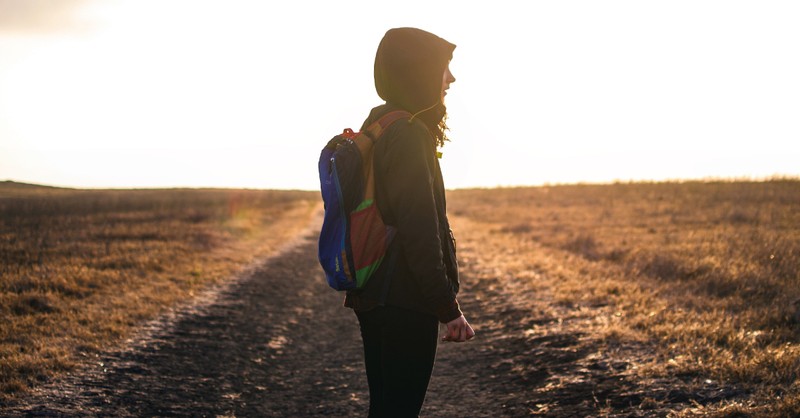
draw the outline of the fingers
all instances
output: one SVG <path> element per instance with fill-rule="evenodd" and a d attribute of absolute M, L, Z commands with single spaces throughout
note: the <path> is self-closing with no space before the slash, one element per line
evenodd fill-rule
<path fill-rule="evenodd" d="M 456 320 L 452 321 L 448 324 L 448 340 L 455 342 L 463 342 L 464 340 L 462 336 L 464 332 L 464 323 L 466 322 L 462 316 Z"/>
<path fill-rule="evenodd" d="M 457 324 L 449 330 L 450 332 L 448 333 L 449 341 L 456 342 L 462 342 L 461 335 L 461 328 L 460 324 Z"/>
<path fill-rule="evenodd" d="M 466 334 L 466 339 L 468 340 L 472 339 L 475 335 L 475 333 L 472 327 L 468 324 L 467 323 Z"/>
<path fill-rule="evenodd" d="M 455 339 L 455 327 L 448 324 L 447 329 L 444 336 L 442 338 L 443 341 L 454 341 Z"/>
<path fill-rule="evenodd" d="M 473 338 L 475 334 L 475 332 L 463 316 L 447 323 L 447 330 L 445 335 L 442 339 L 443 341 L 460 342 L 464 342 Z"/>
<path fill-rule="evenodd" d="M 457 337 L 458 333 L 457 329 L 457 325 L 454 325 L 452 322 L 447 324 L 447 329 L 444 336 L 442 337 L 443 341 L 448 341 L 453 342 L 457 341 Z"/>

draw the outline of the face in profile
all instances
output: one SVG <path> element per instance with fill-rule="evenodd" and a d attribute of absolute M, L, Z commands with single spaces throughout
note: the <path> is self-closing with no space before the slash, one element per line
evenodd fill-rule
<path fill-rule="evenodd" d="M 445 69 L 443 74 L 441 92 L 441 98 L 444 103 L 444 99 L 451 83 L 455 82 L 455 78 L 451 72 L 449 68 L 449 63 Z"/>

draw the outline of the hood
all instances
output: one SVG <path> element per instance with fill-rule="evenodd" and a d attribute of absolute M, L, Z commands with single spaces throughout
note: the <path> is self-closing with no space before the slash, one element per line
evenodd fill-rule
<path fill-rule="evenodd" d="M 374 65 L 374 77 L 376 90 L 379 96 L 387 102 L 411 112 L 416 113 L 441 103 L 441 90 L 443 73 L 452 57 L 455 45 L 431 33 L 415 28 L 397 28 L 388 30 L 378 47 Z"/>

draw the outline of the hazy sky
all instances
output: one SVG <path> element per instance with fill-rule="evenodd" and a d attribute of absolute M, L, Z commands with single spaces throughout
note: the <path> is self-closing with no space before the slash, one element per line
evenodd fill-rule
<path fill-rule="evenodd" d="M 442 163 L 447 187 L 521 185 L 562 182 L 800 175 L 800 1 L 505 1 L 483 2 L 447 1 L 362 2 L 340 1 L 0 0 L 0 179 L 78 187 L 237 187 L 318 189 L 316 162 L 323 143 L 346 127 L 358 128 L 371 107 L 381 103 L 373 87 L 372 66 L 375 50 L 384 32 L 391 27 L 414 26 L 429 30 L 458 45 L 450 68 L 457 79 L 447 95 L 451 143 L 445 146 Z"/>

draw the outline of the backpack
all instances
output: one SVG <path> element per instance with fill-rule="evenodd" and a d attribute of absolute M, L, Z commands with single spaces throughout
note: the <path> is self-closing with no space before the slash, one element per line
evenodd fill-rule
<path fill-rule="evenodd" d="M 322 195 L 325 211 L 319 239 L 318 257 L 331 287 L 337 290 L 361 289 L 381 264 L 397 229 L 384 224 L 374 199 L 375 191 L 373 161 L 373 148 L 375 143 L 392 123 L 402 118 L 407 118 L 412 115 L 405 111 L 392 111 L 370 125 L 365 132 L 354 132 L 348 128 L 341 134 L 334 136 L 322 150 L 318 165 Z"/>

